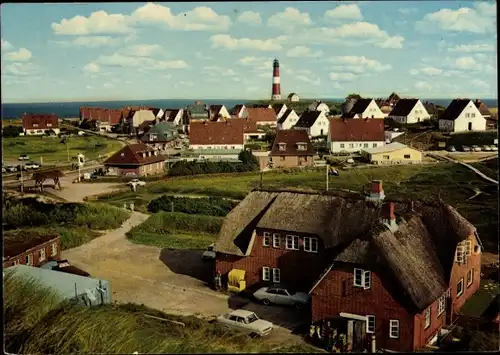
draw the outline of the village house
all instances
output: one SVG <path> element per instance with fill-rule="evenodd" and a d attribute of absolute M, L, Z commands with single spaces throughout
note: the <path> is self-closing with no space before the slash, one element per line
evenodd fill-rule
<path fill-rule="evenodd" d="M 293 109 L 287 109 L 286 111 L 278 120 L 277 126 L 278 130 L 284 130 L 291 129 L 298 121 L 300 117 L 297 114 Z"/>
<path fill-rule="evenodd" d="M 326 117 L 328 117 L 330 113 L 330 109 L 326 103 L 320 100 L 317 100 L 309 105 L 308 107 L 308 111 L 314 112 L 318 111 L 323 112 Z"/>
<path fill-rule="evenodd" d="M 206 104 L 205 104 L 200 101 L 197 101 L 193 104 L 188 105 L 187 110 L 189 112 L 189 116 L 191 120 L 206 119 L 210 119 L 209 114 L 210 107 Z"/>
<path fill-rule="evenodd" d="M 388 114 L 388 118 L 392 119 L 396 122 L 403 124 L 412 124 L 422 122 L 430 119 L 430 116 L 422 103 L 419 99 L 400 99 L 393 108 L 391 112 Z"/>
<path fill-rule="evenodd" d="M 246 119 L 231 119 L 229 120 L 220 122 L 204 121 L 191 121 L 189 128 L 190 140 L 190 148 L 195 150 L 204 149 L 222 149 L 243 150 L 244 146 L 244 132 L 246 123 Z"/>
<path fill-rule="evenodd" d="M 165 118 L 164 117 L 165 111 L 163 109 L 159 108 L 150 108 L 150 109 L 153 113 L 158 121 L 160 121 Z"/>
<path fill-rule="evenodd" d="M 210 105 L 209 112 L 209 119 L 213 121 L 218 121 L 227 119 L 231 118 L 231 116 L 227 109 L 224 105 Z"/>
<path fill-rule="evenodd" d="M 271 151 L 269 155 L 273 168 L 284 168 L 305 167 L 313 165 L 313 158 L 315 154 L 314 149 L 306 131 L 304 130 L 278 130 Z"/>
<path fill-rule="evenodd" d="M 288 101 L 293 102 L 299 102 L 299 96 L 295 93 L 290 93 L 287 98 Z"/>
<path fill-rule="evenodd" d="M 369 148 L 377 148 L 385 145 L 384 121 L 379 119 L 368 119 L 330 119 L 329 130 L 329 134 L 327 140 L 327 145 L 332 153 L 349 152 L 351 153 L 358 152 L 362 149 Z"/>
<path fill-rule="evenodd" d="M 159 151 L 152 148 L 143 143 L 125 145 L 123 148 L 109 158 L 104 162 L 104 166 L 109 169 L 109 175 L 128 176 L 143 176 L 156 174 L 164 171 L 165 163 L 165 157 L 160 154 Z"/>
<path fill-rule="evenodd" d="M 371 118 L 380 119 L 385 117 L 383 113 L 380 108 L 374 100 L 369 98 L 361 98 L 356 100 L 351 109 L 343 114 L 341 118 L 352 119 L 367 118 Z"/>
<path fill-rule="evenodd" d="M 277 104 L 273 105 L 273 108 L 276 114 L 277 119 L 279 120 L 285 113 L 288 109 L 288 107 L 283 103 L 279 104 Z"/>
<path fill-rule="evenodd" d="M 257 127 L 257 123 L 246 118 L 247 119 L 243 119 L 244 121 L 244 141 L 245 143 L 251 140 L 259 140 L 264 139 L 266 134 L 264 130 Z"/>
<path fill-rule="evenodd" d="M 475 228 L 453 208 L 443 202 L 393 201 L 385 198 L 381 181 L 373 181 L 368 195 L 339 192 L 307 192 L 276 190 L 254 190 L 226 216 L 215 244 L 216 256 L 216 272 L 221 275 L 223 286 L 252 290 L 268 285 L 283 284 L 296 291 L 308 292 L 312 296 L 311 317 L 313 324 L 323 324 L 326 320 L 340 333 L 345 334 L 353 352 L 362 352 L 369 349 L 373 340 L 377 349 L 408 352 L 422 348 L 438 334 L 445 325 L 451 324 L 453 317 L 478 288 L 480 283 L 481 245 Z"/>
<path fill-rule="evenodd" d="M 370 163 L 378 165 L 397 164 L 418 164 L 422 162 L 422 153 L 401 143 L 394 142 L 383 146 L 372 148 L 364 148 L 360 150 L 361 155 L 367 159 Z"/>
<path fill-rule="evenodd" d="M 294 124 L 294 129 L 306 130 L 310 137 L 314 137 L 327 136 L 329 129 L 329 121 L 324 111 L 319 110 L 317 111 L 305 111 L 300 117 L 298 121 Z"/>
<path fill-rule="evenodd" d="M 468 99 L 454 99 L 439 118 L 439 130 L 445 132 L 455 132 L 478 131 L 482 131 L 486 130 L 486 120 L 482 115 L 472 100 Z"/>
<path fill-rule="evenodd" d="M 89 122 L 92 128 L 99 132 L 111 132 L 113 128 L 122 124 L 122 120 L 123 118 L 121 109 L 92 108 L 82 108 L 81 113 L 81 120 Z"/>
<path fill-rule="evenodd" d="M 131 113 L 131 119 L 129 119 L 129 124 L 132 129 L 132 132 L 140 133 L 138 131 L 139 127 L 144 127 L 143 123 L 147 122 L 148 125 L 152 125 L 155 121 L 156 123 L 156 118 L 152 111 L 148 109 L 139 109 L 141 110 L 133 111 Z"/>
<path fill-rule="evenodd" d="M 57 235 L 42 235 L 35 233 L 24 233 L 22 234 L 4 236 L 3 241 L 4 248 L 3 261 L 3 268 L 21 264 L 38 267 L 39 266 L 50 260 L 60 260 L 60 237 Z"/>
<path fill-rule="evenodd" d="M 267 125 L 273 127 L 277 127 L 277 117 L 275 111 L 271 108 L 247 108 L 248 114 L 248 119 L 254 122 L 258 125 Z"/>
<path fill-rule="evenodd" d="M 176 127 L 173 123 L 169 122 L 162 122 L 154 125 L 141 137 L 141 141 L 145 144 L 153 148 L 163 150 L 174 147 L 176 145 L 179 135 Z"/>
<path fill-rule="evenodd" d="M 491 112 L 485 103 L 479 99 L 476 99 L 474 102 L 475 105 L 478 109 L 483 117 L 488 120 L 489 119 L 491 118 Z"/>
<path fill-rule="evenodd" d="M 247 118 L 248 116 L 248 112 L 246 106 L 241 104 L 239 104 L 234 106 L 230 113 L 233 118 Z"/>
<path fill-rule="evenodd" d="M 176 126 L 178 126 L 182 124 L 182 120 L 184 115 L 184 109 L 165 109 L 164 112 L 163 121 L 166 122 L 170 123 Z"/>
<path fill-rule="evenodd" d="M 42 135 L 51 130 L 58 134 L 60 133 L 59 123 L 59 119 L 57 115 L 53 114 L 35 114 L 25 113 L 22 118 L 24 133 L 24 135 Z"/>

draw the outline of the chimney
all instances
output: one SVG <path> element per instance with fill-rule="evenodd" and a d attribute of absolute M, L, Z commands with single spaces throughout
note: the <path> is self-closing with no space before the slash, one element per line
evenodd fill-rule
<path fill-rule="evenodd" d="M 369 197 L 367 197 L 368 200 L 376 202 L 380 202 L 384 200 L 385 196 L 384 191 L 382 185 L 382 180 L 373 180 L 371 184 L 371 188 Z"/>
<path fill-rule="evenodd" d="M 394 213 L 394 203 L 392 202 L 387 202 L 389 203 L 383 205 L 382 212 L 382 223 L 386 225 L 392 232 L 396 231 L 398 227 L 396 221 L 396 217 Z"/>

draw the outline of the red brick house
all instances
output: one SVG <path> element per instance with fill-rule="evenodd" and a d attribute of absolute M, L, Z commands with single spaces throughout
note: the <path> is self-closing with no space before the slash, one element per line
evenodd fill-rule
<path fill-rule="evenodd" d="M 123 114 L 121 109 L 110 109 L 102 108 L 84 107 L 80 107 L 80 122 L 86 121 L 90 123 L 93 129 L 103 132 L 110 132 L 113 127 L 121 125 L 123 122 Z"/>
<path fill-rule="evenodd" d="M 237 149 L 242 150 L 244 147 L 244 135 L 248 125 L 246 119 L 231 119 L 217 122 L 211 121 L 191 121 L 189 125 L 189 130 L 190 148 L 195 149 Z"/>
<path fill-rule="evenodd" d="M 278 130 L 269 156 L 274 168 L 283 168 L 304 167 L 313 165 L 313 157 L 315 153 L 306 130 L 297 130 L 291 129 L 289 130 Z"/>
<path fill-rule="evenodd" d="M 60 260 L 60 238 L 56 235 L 40 235 L 33 233 L 21 234 L 13 236 L 4 236 L 3 246 L 4 244 L 3 269 L 14 265 L 21 264 L 38 267 L 39 266 L 50 260 Z"/>
<path fill-rule="evenodd" d="M 105 167 L 109 168 L 110 173 L 121 176 L 142 176 L 160 173 L 164 171 L 165 161 L 165 157 L 161 155 L 158 151 L 150 147 L 143 143 L 138 143 L 125 146 L 119 151 L 113 155 L 104 162 Z"/>
<path fill-rule="evenodd" d="M 253 191 L 226 217 L 216 243 L 216 271 L 222 275 L 223 282 L 240 289 L 242 284 L 250 290 L 271 283 L 283 283 L 289 287 L 312 295 L 311 319 L 314 324 L 328 321 L 345 334 L 354 351 L 369 349 L 372 334 L 377 348 L 401 351 L 413 351 L 426 345 L 453 316 L 473 293 L 478 289 L 480 280 L 481 246 L 475 228 L 452 207 L 441 202 L 401 202 L 384 200 L 384 195 L 380 181 L 374 182 L 369 196 L 340 193 L 317 193 L 290 191 Z M 235 273 L 239 274 L 240 281 L 234 278 Z"/>
<path fill-rule="evenodd" d="M 57 115 L 53 114 L 29 114 L 25 113 L 22 118 L 24 131 L 24 135 L 41 135 L 45 134 L 49 130 L 53 130 L 56 134 L 60 133 L 59 123 L 59 119 Z"/>

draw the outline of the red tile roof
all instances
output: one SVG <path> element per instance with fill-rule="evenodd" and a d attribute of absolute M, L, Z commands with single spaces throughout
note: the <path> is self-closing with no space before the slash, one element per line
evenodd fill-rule
<path fill-rule="evenodd" d="M 373 141 L 377 142 L 381 141 L 385 141 L 384 120 L 380 119 L 351 119 L 347 120 L 337 119 L 330 119 L 330 136 L 331 140 L 336 142 L 349 141 Z"/>
<path fill-rule="evenodd" d="M 23 119 L 23 126 L 25 130 L 30 129 L 50 129 L 59 128 L 59 118 L 54 114 L 24 114 Z"/>
<path fill-rule="evenodd" d="M 59 236 L 54 234 L 43 235 L 32 232 L 23 232 L 13 235 L 8 235 L 4 236 L 3 244 L 4 246 L 4 258 L 8 259 L 9 258 L 15 257 L 31 249 L 39 246 L 49 242 L 56 242 L 59 238 Z"/>
<path fill-rule="evenodd" d="M 289 130 L 278 130 L 276 136 L 270 155 L 273 156 L 314 156 L 314 149 L 311 143 L 306 130 L 296 130 L 293 129 Z M 307 143 L 307 150 L 298 150 L 298 143 Z M 280 152 L 279 148 L 279 143 L 285 143 L 285 150 Z"/>
<path fill-rule="evenodd" d="M 191 145 L 232 145 L 230 144 L 239 145 L 244 144 L 244 136 L 245 126 L 248 126 L 247 130 L 251 128 L 251 124 L 247 124 L 246 119 L 231 119 L 220 122 L 202 121 L 191 121 L 189 127 L 189 136 Z"/>
<path fill-rule="evenodd" d="M 113 126 L 121 123 L 123 115 L 121 109 L 112 109 L 89 107 L 80 107 L 80 118 L 85 120 L 92 121 L 96 121 L 98 120 L 103 123 L 108 123 Z"/>
<path fill-rule="evenodd" d="M 247 108 L 248 116 L 249 119 L 255 122 L 261 122 L 276 123 L 277 121 L 277 116 L 275 111 L 271 108 Z"/>
<path fill-rule="evenodd" d="M 137 144 L 127 145 L 104 162 L 104 166 L 120 166 L 127 165 L 138 166 L 150 164 L 163 161 L 165 160 L 165 157 L 160 154 L 154 155 L 155 151 L 142 142 Z M 144 153 L 152 155 L 144 157 L 143 155 Z"/>

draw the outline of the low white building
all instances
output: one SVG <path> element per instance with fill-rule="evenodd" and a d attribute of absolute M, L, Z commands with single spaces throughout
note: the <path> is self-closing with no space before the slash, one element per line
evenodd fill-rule
<path fill-rule="evenodd" d="M 318 100 L 309 105 L 308 110 L 309 111 L 313 112 L 316 111 L 320 111 L 324 113 L 326 117 L 327 116 L 328 116 L 330 112 L 330 109 L 326 103 L 320 100 Z"/>
<path fill-rule="evenodd" d="M 486 130 L 486 121 L 473 101 L 469 99 L 454 99 L 439 118 L 439 130 L 445 132 L 457 132 L 478 131 L 482 131 Z"/>
<path fill-rule="evenodd" d="M 288 109 L 281 117 L 278 121 L 277 128 L 280 130 L 285 130 L 290 129 L 298 122 L 299 118 L 299 117 L 296 112 L 292 109 Z"/>
<path fill-rule="evenodd" d="M 313 137 L 324 136 L 328 134 L 329 130 L 329 121 L 326 115 L 323 111 L 307 111 L 302 114 L 297 122 L 294 126 L 294 129 L 302 129 L 307 130 L 309 137 Z"/>
<path fill-rule="evenodd" d="M 419 99 L 400 99 L 396 104 L 388 115 L 388 118 L 392 119 L 396 122 L 403 124 L 412 124 L 428 120 L 430 119 L 430 116 L 426 109 L 422 103 Z"/>
<path fill-rule="evenodd" d="M 299 96 L 295 93 L 290 93 L 287 98 L 289 100 L 287 101 L 294 102 L 299 102 Z"/>
<path fill-rule="evenodd" d="M 342 115 L 342 118 L 351 119 L 370 118 L 379 119 L 383 119 L 385 116 L 378 105 L 374 99 L 366 98 L 361 98 L 356 101 L 351 109 L 347 112 Z"/>
<path fill-rule="evenodd" d="M 327 142 L 329 148 L 332 153 L 348 152 L 352 153 L 359 152 L 361 149 L 383 147 L 385 143 L 384 120 L 378 119 L 330 119 L 329 132 Z"/>

